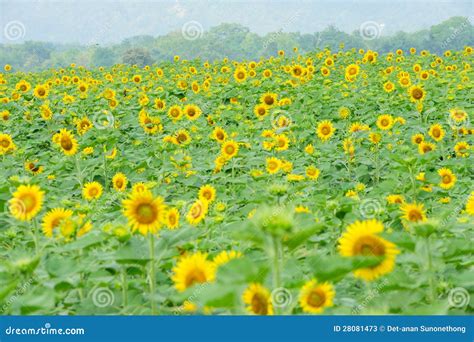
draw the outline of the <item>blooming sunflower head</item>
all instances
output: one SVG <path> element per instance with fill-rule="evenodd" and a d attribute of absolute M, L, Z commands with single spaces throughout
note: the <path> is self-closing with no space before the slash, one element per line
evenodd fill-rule
<path fill-rule="evenodd" d="M 70 218 L 73 214 L 72 210 L 61 208 L 55 208 L 51 210 L 43 217 L 42 224 L 43 233 L 48 237 L 52 237 L 54 229 L 58 228 L 63 220 Z"/>
<path fill-rule="evenodd" d="M 97 199 L 101 197 L 103 190 L 103 188 L 101 184 L 97 182 L 89 182 L 91 183 L 87 183 L 84 185 L 82 193 L 84 198 L 89 201 Z"/>
<path fill-rule="evenodd" d="M 331 122 L 327 120 L 320 122 L 317 127 L 317 134 L 319 138 L 323 141 L 325 141 L 329 140 L 334 133 L 335 129 Z"/>
<path fill-rule="evenodd" d="M 148 190 L 144 190 L 142 191 L 136 191 L 131 193 L 128 198 L 123 201 L 124 215 L 128 220 L 129 225 L 132 227 L 132 231 L 138 231 L 145 236 L 148 233 L 156 233 L 161 227 L 166 208 L 164 201 L 161 197 L 153 197 L 153 194 Z"/>
<path fill-rule="evenodd" d="M 9 210 L 13 217 L 19 220 L 24 221 L 29 221 L 35 217 L 41 209 L 43 203 L 44 193 L 39 186 L 35 185 L 20 185 L 17 189 L 13 194 L 13 198 L 10 199 L 9 204 Z"/>
<path fill-rule="evenodd" d="M 222 154 L 226 159 L 230 159 L 236 156 L 238 152 L 239 148 L 238 144 L 235 141 L 231 140 L 226 140 L 222 145 L 221 150 Z"/>
<path fill-rule="evenodd" d="M 394 121 L 392 116 L 388 114 L 384 114 L 379 116 L 376 123 L 378 128 L 382 130 L 388 130 L 393 127 Z"/>
<path fill-rule="evenodd" d="M 400 208 L 403 214 L 402 218 L 410 222 L 416 222 L 425 221 L 426 219 L 426 212 L 423 204 L 413 203 L 404 203 Z"/>
<path fill-rule="evenodd" d="M 118 191 L 122 192 L 125 191 L 126 188 L 128 183 L 127 177 L 123 173 L 119 172 L 120 173 L 115 174 L 113 178 L 112 179 L 113 188 Z"/>
<path fill-rule="evenodd" d="M 325 308 L 333 306 L 333 299 L 335 295 L 335 291 L 333 286 L 327 282 L 319 283 L 314 279 L 307 282 L 301 289 L 299 296 L 299 301 L 300 305 L 304 312 L 311 313 L 319 313 L 323 312 Z"/>
<path fill-rule="evenodd" d="M 211 185 L 204 185 L 199 189 L 199 193 L 198 195 L 200 200 L 202 201 L 206 201 L 209 203 L 211 203 L 215 200 L 216 196 L 216 192 L 215 188 Z"/>
<path fill-rule="evenodd" d="M 260 284 L 254 283 L 249 285 L 242 295 L 243 302 L 246 304 L 246 308 L 248 312 L 257 315 L 274 315 L 273 307 L 269 290 Z"/>
<path fill-rule="evenodd" d="M 196 225 L 200 223 L 205 217 L 208 211 L 208 201 L 196 200 L 191 206 L 186 216 L 187 221 L 192 225 Z"/>
<path fill-rule="evenodd" d="M 211 282 L 215 279 L 216 267 L 212 261 L 207 260 L 207 254 L 197 252 L 197 253 L 181 257 L 173 269 L 173 274 L 172 279 L 175 285 L 175 287 L 178 291 L 183 292 L 187 289 L 196 284 L 199 284 Z"/>
<path fill-rule="evenodd" d="M 446 168 L 441 168 L 443 169 L 438 170 L 438 175 L 439 175 L 441 179 L 439 185 L 441 188 L 446 190 L 450 189 L 454 186 L 457 179 L 455 175 L 450 169 Z"/>
<path fill-rule="evenodd" d="M 340 254 L 345 257 L 366 256 L 373 256 L 382 259 L 379 263 L 370 267 L 359 268 L 354 273 L 355 276 L 363 279 L 369 281 L 376 279 L 383 275 L 391 272 L 394 268 L 396 256 L 399 252 L 396 246 L 378 235 L 384 231 L 383 223 L 374 219 L 373 220 L 359 221 L 349 225 L 340 238 L 338 248 Z"/>
<path fill-rule="evenodd" d="M 423 101 L 426 95 L 425 91 L 421 86 L 417 85 L 413 85 L 408 89 L 408 93 L 410 97 L 410 100 L 414 102 L 419 102 Z"/>

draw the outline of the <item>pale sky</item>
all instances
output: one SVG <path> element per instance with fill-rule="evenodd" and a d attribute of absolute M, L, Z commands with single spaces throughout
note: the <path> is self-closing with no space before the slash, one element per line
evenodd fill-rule
<path fill-rule="evenodd" d="M 64 0 L 60 1 L 42 0 L 0 0 L 0 25 L 2 29 L 0 43 L 20 43 L 26 40 L 44 41 L 66 43 L 98 44 L 116 43 L 126 38 L 138 35 L 163 35 L 171 31 L 179 31 L 186 22 L 196 21 L 206 30 L 221 23 L 238 23 L 248 27 L 253 32 L 261 34 L 278 31 L 312 33 L 322 30 L 331 24 L 348 33 L 358 30 L 361 24 L 367 21 L 374 21 L 383 27 L 382 35 L 391 34 L 401 30 L 410 32 L 429 27 L 453 16 L 467 16 L 472 23 L 474 19 L 474 0 L 408 0 L 402 1 L 380 0 L 337 0 L 333 1 L 299 0 L 257 0 L 251 1 L 229 0 L 196 0 L 192 1 L 176 0 L 124 0 L 120 1 L 104 0 Z"/>

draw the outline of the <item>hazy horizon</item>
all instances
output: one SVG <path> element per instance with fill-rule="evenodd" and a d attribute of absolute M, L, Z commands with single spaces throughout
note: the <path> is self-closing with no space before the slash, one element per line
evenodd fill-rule
<path fill-rule="evenodd" d="M 318 32 L 332 24 L 342 31 L 349 33 L 359 29 L 364 22 L 371 21 L 381 26 L 381 35 L 390 35 L 399 31 L 412 32 L 430 27 L 454 16 L 467 16 L 472 23 L 474 18 L 473 2 L 468 0 L 429 1 L 423 0 L 393 2 L 386 0 L 376 1 L 362 0 L 311 1 L 307 0 L 283 1 L 258 0 L 254 1 L 208 1 L 204 0 L 186 1 L 177 0 L 157 1 L 142 0 L 116 1 L 107 0 L 97 1 L 52 1 L 48 0 L 26 1 L 0 0 L 0 22 L 2 29 L 0 43 L 20 43 L 28 40 L 58 43 L 101 44 L 118 43 L 127 38 L 139 35 L 161 36 L 174 31 L 180 31 L 185 24 L 190 22 L 197 23 L 204 31 L 223 23 L 238 23 L 261 35 L 275 31 L 310 33 Z"/>

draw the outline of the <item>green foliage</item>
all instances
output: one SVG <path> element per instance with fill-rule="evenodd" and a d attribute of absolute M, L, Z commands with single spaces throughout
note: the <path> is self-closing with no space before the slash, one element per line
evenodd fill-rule
<path fill-rule="evenodd" d="M 313 34 L 290 33 L 281 31 L 269 33 L 263 36 L 250 32 L 248 28 L 238 24 L 225 23 L 212 28 L 196 40 L 188 40 L 179 32 L 172 32 L 166 35 L 157 37 L 147 36 L 137 36 L 125 39 L 122 43 L 106 47 L 90 46 L 62 45 L 38 42 L 27 42 L 20 44 L 0 45 L 0 65 L 9 64 L 19 70 L 33 70 L 51 67 L 65 67 L 72 62 L 86 66 L 110 66 L 118 63 L 135 64 L 142 66 L 172 59 L 175 54 L 187 59 L 200 58 L 204 60 L 217 60 L 226 57 L 235 60 L 247 60 L 273 56 L 281 49 L 288 51 L 297 46 L 302 53 L 326 47 L 337 49 L 342 42 L 346 49 L 355 48 L 370 48 L 384 53 L 400 48 L 404 50 L 414 47 L 419 50 L 426 49 L 439 54 L 449 49 L 460 50 L 466 45 L 474 45 L 474 27 L 466 17 L 453 17 L 429 29 L 411 33 L 399 32 L 392 36 L 382 36 L 372 40 L 364 40 L 356 30 L 353 34 L 345 33 L 332 26 Z"/>

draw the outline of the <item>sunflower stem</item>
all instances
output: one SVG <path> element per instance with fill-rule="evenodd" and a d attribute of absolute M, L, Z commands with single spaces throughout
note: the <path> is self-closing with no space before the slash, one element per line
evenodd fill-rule
<path fill-rule="evenodd" d="M 274 236 L 272 237 L 273 247 L 273 288 L 274 290 L 279 288 L 281 283 L 280 261 L 280 242 L 278 238 L 279 237 Z M 280 311 L 278 307 L 274 307 L 276 315 L 280 314 Z"/>
<path fill-rule="evenodd" d="M 35 254 L 38 255 L 39 253 L 39 244 L 38 231 L 38 227 L 37 220 L 36 217 L 33 221 L 33 235 L 35 247 Z"/>
<path fill-rule="evenodd" d="M 78 158 L 79 158 L 76 154 L 75 159 L 76 172 L 77 174 L 78 180 L 80 184 L 81 190 L 83 186 L 83 184 L 82 173 L 80 169 L 79 161 Z"/>
<path fill-rule="evenodd" d="M 432 263 L 431 249 L 430 242 L 430 236 L 426 236 L 426 243 L 427 261 L 429 277 L 429 286 L 430 290 L 429 299 L 431 304 L 434 300 L 436 295 L 436 290 L 435 290 L 433 274 Z"/>
<path fill-rule="evenodd" d="M 150 246 L 150 262 L 149 273 L 150 289 L 150 293 L 151 309 L 152 315 L 156 315 L 156 304 L 154 299 L 155 291 L 155 248 L 154 237 L 153 233 L 150 233 L 150 240 L 149 238 Z"/>
<path fill-rule="evenodd" d="M 125 310 L 128 305 L 128 292 L 127 294 L 128 287 L 126 273 L 126 268 L 124 267 L 123 266 L 121 274 L 122 288 L 122 301 L 123 309 Z"/>

